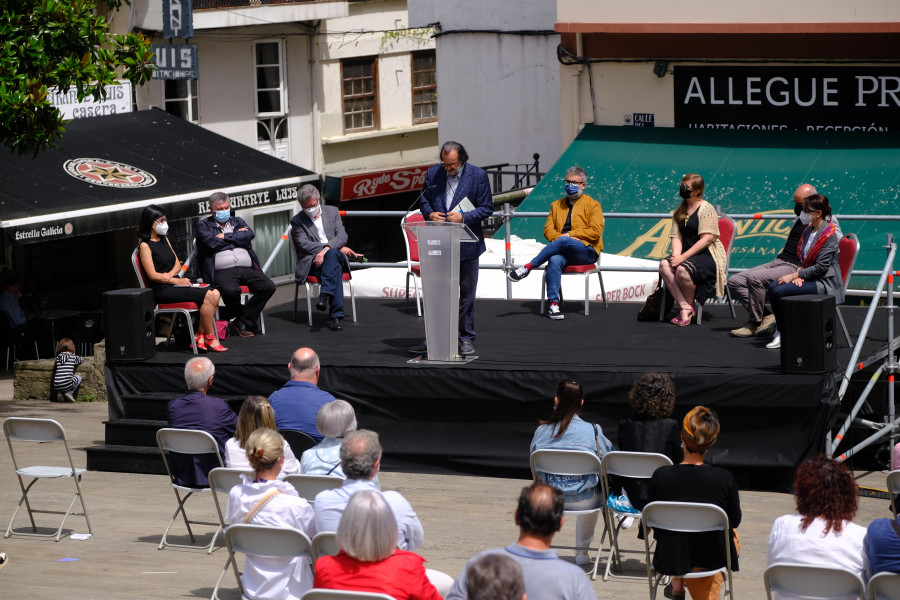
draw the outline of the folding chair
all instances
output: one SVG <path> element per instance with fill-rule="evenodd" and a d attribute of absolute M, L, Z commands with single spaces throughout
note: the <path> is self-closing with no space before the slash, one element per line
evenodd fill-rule
<path fill-rule="evenodd" d="M 392 596 L 380 593 L 323 589 L 313 588 L 303 595 L 302 600 L 396 600 Z"/>
<path fill-rule="evenodd" d="M 184 548 L 198 548 L 194 545 L 167 543 L 167 535 L 180 513 L 186 526 L 192 544 L 197 543 L 191 528 L 191 523 L 205 525 L 218 526 L 210 542 L 206 547 L 208 555 L 212 552 L 215 541 L 222 528 L 221 523 L 214 523 L 198 521 L 190 521 L 187 516 L 184 507 L 188 499 L 195 493 L 211 493 L 211 487 L 193 487 L 176 484 L 176 475 L 171 468 L 167 453 L 171 452 L 188 455 L 214 454 L 220 467 L 224 467 L 216 440 L 208 433 L 204 431 L 170 428 L 163 428 L 157 431 L 156 438 L 174 492 L 178 501 L 178 506 L 163 535 L 158 548 L 160 550 L 168 546 Z M 187 494 L 182 498 L 182 492 Z"/>
<path fill-rule="evenodd" d="M 900 574 L 887 572 L 882 572 L 874 575 L 869 581 L 868 586 L 868 600 L 895 600 L 900 599 Z"/>
<path fill-rule="evenodd" d="M 252 600 L 245 596 L 240 574 L 235 557 L 235 552 L 259 557 L 288 559 L 297 558 L 311 558 L 311 543 L 307 535 L 296 529 L 285 527 L 273 527 L 260 525 L 237 523 L 229 526 L 225 531 L 225 540 L 229 555 L 229 560 L 238 583 L 242 596 L 242 600 Z M 285 572 L 284 577 L 291 577 L 290 572 Z M 220 575 L 219 582 L 223 578 L 224 573 Z"/>
<path fill-rule="evenodd" d="M 92 532 L 80 484 L 81 478 L 87 469 L 75 468 L 71 455 L 64 429 L 57 421 L 49 419 L 10 417 L 3 422 L 3 429 L 9 446 L 14 468 L 22 491 L 22 495 L 12 516 L 4 537 L 8 538 L 12 535 L 39 537 L 54 537 L 57 542 L 61 539 L 63 528 L 70 513 L 85 517 L 89 534 Z M 31 509 L 28 493 L 39 479 L 53 479 L 61 477 L 72 477 L 75 487 L 75 493 L 56 532 L 48 534 L 38 534 L 34 517 L 34 513 L 62 514 L 58 511 Z M 35 442 L 39 443 L 60 442 L 65 450 L 67 466 L 20 466 L 13 444 L 14 439 L 17 442 Z M 24 501 L 31 524 L 31 532 L 13 532 L 13 523 Z M 71 513 L 76 500 L 81 501 L 82 513 Z M 27 485 L 24 484 L 23 477 L 33 478 Z"/>
<path fill-rule="evenodd" d="M 316 440 L 307 433 L 290 429 L 281 429 L 277 431 L 279 432 L 288 444 L 298 461 L 304 451 L 313 447 L 317 444 Z"/>
<path fill-rule="evenodd" d="M 323 556 L 333 556 L 338 554 L 340 550 L 337 541 L 336 532 L 320 532 L 315 535 L 311 543 L 313 566 L 319 558 Z"/>
<path fill-rule="evenodd" d="M 890 495 L 891 509 L 893 516 L 896 520 L 898 513 L 896 503 L 896 497 L 900 492 L 900 470 L 896 470 L 888 473 L 886 479 L 888 491 Z"/>
<path fill-rule="evenodd" d="M 605 454 L 601 462 L 600 479 L 604 499 L 609 497 L 612 491 L 610 476 L 616 476 L 626 477 L 632 479 L 650 479 L 658 467 L 672 464 L 671 460 L 664 454 L 635 452 L 614 451 Z M 610 576 L 643 580 L 643 576 L 629 576 L 617 574 L 612 572 L 613 565 L 621 571 L 621 550 L 618 544 L 618 536 L 625 520 L 630 517 L 637 519 L 641 519 L 641 513 L 618 513 L 604 504 L 606 515 L 605 521 L 608 525 L 611 538 L 611 544 L 610 551 L 603 580 L 607 581 Z"/>
<path fill-rule="evenodd" d="M 839 242 L 839 264 L 844 291 L 846 292 L 848 282 L 857 258 L 859 254 L 860 244 L 859 240 L 856 235 L 852 233 L 848 233 L 843 236 Z M 852 349 L 854 345 L 843 318 L 839 306 L 836 306 L 836 313 L 846 340 Z"/>
<path fill-rule="evenodd" d="M 242 484 L 241 475 L 245 474 L 253 475 L 253 471 L 231 468 L 223 468 L 221 467 L 211 470 L 208 476 L 208 480 L 215 504 L 219 520 L 220 527 L 224 528 L 228 526 L 225 518 L 227 503 L 227 498 L 233 486 Z M 217 593 L 222 580 L 227 572 L 231 561 L 230 554 L 223 571 L 218 580 L 212 594 L 211 599 L 214 600 L 218 598 Z M 218 499 L 220 494 L 225 495 L 225 500 Z"/>
<path fill-rule="evenodd" d="M 772 600 L 772 591 L 790 595 L 825 600 L 866 599 L 866 586 L 858 575 L 842 568 L 786 563 L 776 563 L 768 567 L 764 573 L 765 586 L 768 600 Z"/>
<path fill-rule="evenodd" d="M 535 480 L 539 479 L 537 473 L 540 472 L 549 474 L 578 476 L 593 475 L 600 477 L 601 461 L 593 452 L 573 450 L 544 449 L 535 451 L 530 455 L 530 460 L 532 476 Z M 610 526 L 606 521 L 605 506 L 605 497 L 596 507 L 591 509 L 564 509 L 564 515 L 581 515 L 596 514 L 604 517 L 604 528 L 600 543 L 597 547 L 590 547 L 586 550 L 596 552 L 591 578 L 595 580 L 603 541 Z M 575 546 L 553 546 L 554 548 L 569 549 L 579 549 Z"/>
<path fill-rule="evenodd" d="M 407 264 L 406 277 L 406 303 L 409 304 L 409 298 L 410 278 L 412 278 L 415 288 L 415 296 L 418 316 L 422 316 L 421 297 L 421 270 L 419 260 L 419 255 L 418 240 L 412 232 L 404 228 L 403 231 L 406 250 L 406 260 Z M 401 226 L 407 223 L 423 223 L 426 221 L 420 211 L 415 211 L 407 214 L 401 221 Z"/>
<path fill-rule="evenodd" d="M 598 255 L 598 259 L 595 264 L 581 265 L 568 265 L 562 270 L 562 275 L 583 275 L 585 288 L 585 315 L 589 316 L 590 291 L 589 293 L 590 276 L 596 273 L 598 277 L 600 285 L 602 299 L 604 308 L 608 308 L 608 303 L 605 293 L 605 289 L 600 264 L 601 259 Z M 543 315 L 545 311 L 546 283 L 546 271 L 545 269 L 542 278 L 541 299 L 540 311 Z M 563 290 L 561 284 L 560 289 L 560 308 L 563 304 Z"/>
<path fill-rule="evenodd" d="M 299 298 L 299 287 L 305 284 L 306 293 L 308 322 L 309 327 L 313 327 L 312 308 L 313 287 L 318 286 L 317 293 L 321 286 L 320 278 L 315 276 L 307 276 L 304 282 L 295 281 L 295 289 L 292 320 L 296 321 L 297 311 L 297 306 Z M 352 310 L 352 320 L 354 323 L 358 322 L 355 300 L 352 283 L 352 277 L 350 271 L 349 261 L 347 262 L 348 272 L 342 273 L 342 286 L 345 282 L 348 287 Z M 299 252 L 296 242 L 291 235 L 292 244 L 294 248 L 295 256 L 299 256 Z"/>
<path fill-rule="evenodd" d="M 709 577 L 721 573 L 725 576 L 725 594 L 734 599 L 731 563 L 731 547 L 730 530 L 727 515 L 723 509 L 713 504 L 676 502 L 651 502 L 642 510 L 642 523 L 644 535 L 645 557 L 647 564 L 647 575 L 650 592 L 650 600 L 655 600 L 658 586 L 666 576 L 679 576 L 686 579 Z M 652 563 L 649 538 L 651 529 L 659 529 L 681 533 L 696 533 L 721 531 L 724 538 L 725 566 L 718 569 L 686 573 L 656 573 Z"/>
<path fill-rule="evenodd" d="M 305 499 L 312 505 L 317 494 L 325 490 L 338 488 L 343 485 L 344 479 L 340 477 L 317 475 L 292 474 L 285 477 L 285 482 L 290 483 L 297 491 L 299 496 Z"/>

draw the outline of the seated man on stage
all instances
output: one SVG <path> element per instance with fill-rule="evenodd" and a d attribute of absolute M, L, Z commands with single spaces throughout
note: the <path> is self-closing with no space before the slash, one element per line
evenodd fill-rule
<path fill-rule="evenodd" d="M 561 275 L 567 265 L 586 265 L 596 263 L 603 248 L 602 237 L 604 218 L 600 203 L 584 193 L 587 176 L 582 167 L 574 166 L 566 170 L 565 187 L 566 196 L 552 203 L 544 228 L 544 236 L 550 243 L 528 263 L 508 273 L 508 278 L 515 282 L 524 278 L 534 269 L 547 262 L 546 274 L 547 296 L 549 303 L 547 317 L 556 320 L 565 318 L 559 307 Z"/>
<path fill-rule="evenodd" d="M 198 222 L 196 228 L 197 251 L 201 260 L 200 269 L 203 280 L 218 289 L 230 318 L 234 318 L 229 327 L 231 334 L 251 338 L 257 328 L 260 315 L 267 302 L 275 292 L 275 284 L 263 273 L 258 259 L 251 244 L 255 234 L 243 219 L 230 214 L 230 199 L 224 192 L 215 192 L 209 198 L 211 216 Z M 248 287 L 252 295 L 245 305 L 241 304 L 241 285 Z"/>
<path fill-rule="evenodd" d="M 326 205 L 322 202 L 319 190 L 312 184 L 306 184 L 299 189 L 298 198 L 303 210 L 291 218 L 292 234 L 297 252 L 297 260 L 295 270 L 295 280 L 301 284 L 311 275 L 319 278 L 321 285 L 320 296 L 316 308 L 321 311 L 329 310 L 329 328 L 334 331 L 342 331 L 341 321 L 344 317 L 342 275 L 348 269 L 347 258 L 354 258 L 363 256 L 346 246 L 348 237 L 342 223 L 339 210 L 335 207 Z"/>

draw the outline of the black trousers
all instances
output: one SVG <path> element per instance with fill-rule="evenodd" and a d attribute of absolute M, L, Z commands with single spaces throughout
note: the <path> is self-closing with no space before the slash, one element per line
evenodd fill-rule
<path fill-rule="evenodd" d="M 228 318 L 236 318 L 252 329 L 256 328 L 260 314 L 268 301 L 275 292 L 276 288 L 274 282 L 260 270 L 249 267 L 234 267 L 227 269 L 215 271 L 215 287 L 220 291 L 225 307 Z M 252 296 L 245 305 L 241 305 L 240 298 L 241 293 L 240 289 L 241 285 L 247 286 Z"/>

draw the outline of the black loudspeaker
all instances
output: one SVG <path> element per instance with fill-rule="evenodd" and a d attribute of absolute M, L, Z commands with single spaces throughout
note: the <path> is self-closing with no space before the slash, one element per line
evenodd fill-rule
<path fill-rule="evenodd" d="M 781 316 L 778 323 L 778 327 L 781 334 L 781 369 L 788 373 L 827 373 L 837 369 L 836 341 L 836 308 L 835 297 L 828 295 L 798 295 L 781 299 Z"/>
<path fill-rule="evenodd" d="M 154 326 L 155 317 L 154 313 L 155 305 L 152 289 L 123 289 L 105 292 L 103 296 L 103 306 L 106 337 L 106 352 L 108 361 L 133 361 L 151 359 L 156 355 L 156 346 Z"/>

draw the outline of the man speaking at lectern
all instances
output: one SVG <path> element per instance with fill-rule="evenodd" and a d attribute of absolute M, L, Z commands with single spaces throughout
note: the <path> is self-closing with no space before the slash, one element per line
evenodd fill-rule
<path fill-rule="evenodd" d="M 464 223 L 478 238 L 478 243 L 461 243 L 460 248 L 459 282 L 460 286 L 459 317 L 459 350 L 462 355 L 474 354 L 474 341 L 476 336 L 474 328 L 475 306 L 475 297 L 478 278 L 479 257 L 485 250 L 481 221 L 493 213 L 493 201 L 488 177 L 484 170 L 468 163 L 468 154 L 462 145 L 453 141 L 446 141 L 440 149 L 441 164 L 432 166 L 428 170 L 421 195 L 421 211 L 425 220 Z M 425 349 L 423 345 L 412 350 L 424 353 Z"/>

